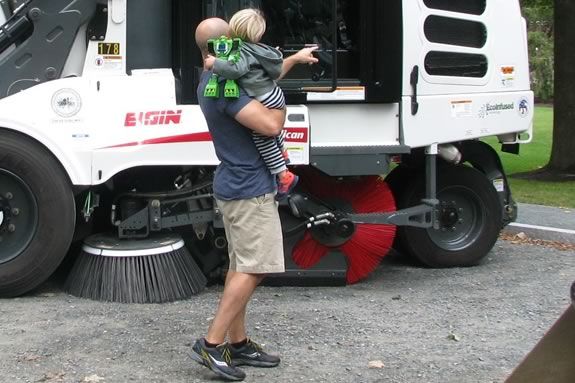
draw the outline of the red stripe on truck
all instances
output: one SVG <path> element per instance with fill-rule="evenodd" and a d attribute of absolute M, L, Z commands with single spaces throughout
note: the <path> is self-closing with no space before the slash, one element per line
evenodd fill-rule
<path fill-rule="evenodd" d="M 178 143 L 201 142 L 208 142 L 212 141 L 211 133 L 207 132 L 202 132 L 200 133 L 195 133 L 182 135 L 172 136 L 163 137 L 145 140 L 138 142 L 133 142 L 116 145 L 102 148 L 104 149 L 117 148 L 139 146 L 146 145 L 167 144 Z"/>

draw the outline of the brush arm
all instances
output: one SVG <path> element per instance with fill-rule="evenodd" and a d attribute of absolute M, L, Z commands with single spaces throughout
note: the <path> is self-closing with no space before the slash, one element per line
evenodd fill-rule
<path fill-rule="evenodd" d="M 308 229 L 318 225 L 321 221 L 321 226 L 346 226 L 348 220 L 353 224 L 380 224 L 385 225 L 408 226 L 427 228 L 433 227 L 433 214 L 439 202 L 437 199 L 423 199 L 419 205 L 392 212 L 382 213 L 350 213 L 339 211 L 325 203 L 314 198 L 312 196 L 299 193 L 294 193 L 288 197 L 288 205 L 293 215 L 298 218 L 303 218 L 308 219 L 303 223 L 308 225 Z"/>
<path fill-rule="evenodd" d="M 410 226 L 424 228 L 429 228 L 433 227 L 432 214 L 437 204 L 437 200 L 423 200 L 422 204 L 408 208 L 393 212 L 385 213 L 350 214 L 347 217 L 355 224 L 389 224 L 399 226 Z"/>

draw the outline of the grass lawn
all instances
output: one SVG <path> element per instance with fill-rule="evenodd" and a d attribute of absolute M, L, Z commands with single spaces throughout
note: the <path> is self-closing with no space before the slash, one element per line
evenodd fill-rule
<path fill-rule="evenodd" d="M 522 145 L 520 155 L 516 155 L 499 152 L 500 146 L 495 138 L 484 140 L 494 147 L 499 153 L 509 180 L 514 198 L 517 202 L 564 207 L 575 208 L 575 182 L 570 181 L 562 182 L 547 182 L 515 179 L 511 176 L 515 173 L 526 172 L 538 169 L 546 165 L 550 157 L 552 138 L 553 116 L 553 108 L 548 106 L 538 106 L 535 111 L 534 130 L 534 138 L 530 144 Z"/>

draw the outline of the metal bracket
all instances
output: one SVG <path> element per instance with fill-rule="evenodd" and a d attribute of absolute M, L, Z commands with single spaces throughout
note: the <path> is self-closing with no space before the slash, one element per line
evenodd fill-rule
<path fill-rule="evenodd" d="M 409 226 L 423 228 L 430 228 L 434 225 L 433 214 L 438 203 L 438 201 L 423 200 L 424 204 L 419 205 L 393 212 L 387 213 L 355 214 L 351 214 L 348 216 L 354 224 L 387 224 L 399 226 Z"/>
<path fill-rule="evenodd" d="M 89 40 L 94 41 L 104 41 L 106 37 L 106 34 L 108 26 L 108 8 L 107 4 L 97 4 L 95 16 L 92 19 L 88 26 L 87 33 Z"/>
<path fill-rule="evenodd" d="M 156 232 L 161 230 L 189 225 L 208 223 L 213 221 L 216 214 L 213 209 L 208 209 L 188 212 L 186 213 L 162 216 L 162 201 L 157 199 L 149 201 L 146 207 L 129 217 L 119 223 L 118 228 L 119 238 L 144 238 L 148 236 L 150 232 Z"/>
<path fill-rule="evenodd" d="M 421 201 L 425 204 L 430 204 L 436 206 L 440 203 L 437 199 L 437 157 L 439 149 L 437 144 L 433 144 L 426 148 L 426 196 L 424 200 Z M 434 208 L 431 212 L 431 217 L 432 227 L 439 230 L 439 223 L 436 217 L 436 211 Z"/>
<path fill-rule="evenodd" d="M 148 204 L 149 214 L 149 222 L 151 231 L 160 231 L 162 228 L 161 204 L 160 200 L 153 200 Z"/>

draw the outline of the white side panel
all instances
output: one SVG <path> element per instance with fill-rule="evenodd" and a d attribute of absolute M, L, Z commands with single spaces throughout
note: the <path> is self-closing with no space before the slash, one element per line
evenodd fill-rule
<path fill-rule="evenodd" d="M 134 167 L 145 166 L 208 165 L 214 165 L 218 163 L 205 120 L 198 106 L 152 105 L 126 106 L 122 104 L 114 110 L 112 105 L 108 105 L 110 114 L 101 120 L 100 131 L 94 143 L 93 154 L 93 184 L 103 183 L 121 171 Z M 179 118 L 178 124 L 145 125 L 146 121 L 150 122 L 159 117 L 147 113 L 169 111 Z M 127 114 L 135 114 L 136 126 L 125 126 Z M 143 118 L 138 116 L 143 112 Z"/>
<path fill-rule="evenodd" d="M 420 79 L 418 86 L 418 95 L 454 94 L 523 91 L 529 90 L 529 72 L 526 36 L 524 20 L 522 19 L 518 0 L 488 0 L 485 12 L 481 16 L 430 9 L 425 6 L 423 0 L 403 1 L 404 32 L 404 68 L 403 95 L 412 95 L 412 88 L 409 75 L 414 67 L 419 65 Z M 471 48 L 452 45 L 432 43 L 427 40 L 424 30 L 425 19 L 430 15 L 434 15 L 480 22 L 487 27 L 487 42 L 483 48 Z M 483 78 L 473 78 L 442 76 L 432 76 L 425 71 L 425 57 L 431 51 L 454 52 L 481 54 L 486 55 L 488 62 L 488 72 Z"/>
<path fill-rule="evenodd" d="M 64 167 L 74 185 L 88 185 L 91 181 L 91 170 L 92 154 L 90 148 L 84 143 L 90 138 L 90 131 L 87 127 L 87 122 L 91 117 L 88 105 L 93 104 L 93 95 L 90 89 L 88 80 L 80 78 L 70 78 L 44 83 L 0 100 L 0 127 L 20 132 L 35 139 L 48 148 Z"/>
<path fill-rule="evenodd" d="M 456 12 L 449 12 L 427 8 L 423 0 L 404 1 L 404 69 L 402 121 L 404 144 L 413 147 L 420 147 L 438 143 L 452 142 L 509 133 L 524 132 L 521 142 L 530 140 L 533 115 L 533 94 L 530 90 L 525 24 L 521 14 L 518 0 L 486 0 L 486 10 L 480 15 L 473 15 Z M 430 42 L 425 34 L 425 20 L 432 16 L 464 20 L 483 24 L 487 32 L 485 46 L 478 48 L 473 48 Z M 427 54 L 431 51 L 478 54 L 487 57 L 487 74 L 481 78 L 430 75 L 426 70 L 425 61 Z M 417 90 L 418 110 L 414 117 L 411 112 L 413 90 L 409 75 L 415 66 L 419 67 Z"/>
<path fill-rule="evenodd" d="M 312 146 L 387 146 L 394 146 L 399 144 L 399 104 L 329 104 L 327 105 L 308 105 L 309 109 L 311 126 L 311 138 Z"/>
<path fill-rule="evenodd" d="M 403 119 L 405 144 L 413 148 L 426 146 L 436 143 L 445 143 L 515 132 L 523 132 L 531 138 L 533 115 L 533 92 L 519 92 L 517 93 L 507 93 L 437 96 L 424 96 L 419 99 L 419 112 L 413 117 L 410 112 L 411 98 L 406 96 L 403 100 L 405 109 Z"/>
<path fill-rule="evenodd" d="M 94 185 L 103 183 L 119 172 L 132 167 L 147 166 L 193 165 L 208 166 L 218 163 L 205 119 L 198 105 L 176 105 L 174 78 L 171 70 L 136 71 L 134 76 L 104 76 L 61 79 L 41 84 L 0 101 L 0 127 L 18 131 L 37 140 L 47 147 L 63 165 L 74 185 Z M 286 145 L 294 165 L 309 163 L 309 124 L 308 111 L 305 106 L 288 107 Z"/>
<path fill-rule="evenodd" d="M 119 172 L 129 168 L 140 166 L 205 165 L 217 165 L 219 161 L 216 156 L 205 119 L 198 105 L 176 105 L 174 79 L 171 70 L 135 71 L 133 76 L 102 77 L 99 81 L 98 101 L 95 105 L 94 115 L 95 133 L 91 142 L 94 155 L 92 184 L 98 184 L 104 182 Z M 288 132 L 287 147 L 291 155 L 292 164 L 309 163 L 309 140 L 307 107 L 290 107 L 289 113 L 298 113 L 303 116 L 303 120 L 296 122 L 286 121 Z"/>
<path fill-rule="evenodd" d="M 217 162 L 205 120 L 198 106 L 176 106 L 174 79 L 171 70 L 151 70 L 149 71 L 138 71 L 132 76 L 108 76 L 92 80 L 96 91 L 97 102 L 93 106 L 92 131 L 90 145 L 93 155 L 92 185 L 102 183 L 125 169 L 139 166 L 190 165 L 213 165 Z"/>

